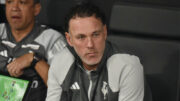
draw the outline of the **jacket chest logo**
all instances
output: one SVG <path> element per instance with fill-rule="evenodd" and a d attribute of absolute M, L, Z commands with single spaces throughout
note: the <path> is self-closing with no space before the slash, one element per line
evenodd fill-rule
<path fill-rule="evenodd" d="M 2 50 L 4 51 L 0 51 L 0 55 L 6 57 L 8 57 L 8 53 L 7 50 Z"/>
<path fill-rule="evenodd" d="M 70 88 L 72 90 L 80 90 L 80 88 L 77 82 L 74 82 Z"/>
<path fill-rule="evenodd" d="M 105 81 L 103 81 L 103 85 L 101 90 L 103 94 L 104 98 L 105 101 L 107 99 L 108 91 L 108 83 Z"/>

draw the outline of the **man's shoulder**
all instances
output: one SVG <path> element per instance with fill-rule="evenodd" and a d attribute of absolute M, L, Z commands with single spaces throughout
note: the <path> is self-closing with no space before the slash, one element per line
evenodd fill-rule
<path fill-rule="evenodd" d="M 58 77 L 58 82 L 59 82 L 63 83 L 62 82 L 65 78 L 72 65 L 73 64 L 75 59 L 71 52 L 69 51 L 67 47 L 65 47 L 62 51 L 55 55 L 50 65 L 49 75 L 54 75 L 57 79 Z"/>
<path fill-rule="evenodd" d="M 41 25 L 39 26 L 43 29 L 42 34 L 43 35 L 56 36 L 61 36 L 63 34 L 58 31 L 52 28 L 50 28 L 45 25 Z"/>
<path fill-rule="evenodd" d="M 117 69 L 120 70 L 120 71 L 125 69 L 130 70 L 135 68 L 137 69 L 139 69 L 137 68 L 142 69 L 142 66 L 138 57 L 134 55 L 126 54 L 117 53 L 113 55 L 108 58 L 107 63 L 107 67 L 112 70 L 114 69 L 116 71 Z"/>
<path fill-rule="evenodd" d="M 4 28 L 6 28 L 5 23 L 0 23 L 0 32 L 3 31 Z"/>
<path fill-rule="evenodd" d="M 43 25 L 40 25 L 41 31 L 40 35 L 35 39 L 37 42 L 40 42 L 44 44 L 46 43 L 47 44 L 51 43 L 54 44 L 54 42 L 55 42 L 59 39 L 61 39 L 61 41 L 65 41 L 63 39 L 64 37 L 61 33 L 51 28 L 49 28 Z"/>
<path fill-rule="evenodd" d="M 137 56 L 124 53 L 117 53 L 115 54 L 114 54 L 107 59 L 110 61 L 120 61 L 125 64 L 130 64 L 128 63 L 133 64 L 137 62 L 140 62 L 139 58 Z"/>
<path fill-rule="evenodd" d="M 4 33 L 6 33 L 6 27 L 5 23 L 0 23 L 0 38 L 2 38 Z"/>
<path fill-rule="evenodd" d="M 5 23 L 0 23 L 0 27 L 5 26 Z"/>
<path fill-rule="evenodd" d="M 66 68 L 70 68 L 72 64 L 73 62 L 74 64 L 75 59 L 73 55 L 66 46 L 65 48 L 63 48 L 61 52 L 57 53 L 54 57 L 52 61 L 50 69 L 54 69 L 56 71 L 58 69 L 64 70 Z"/>

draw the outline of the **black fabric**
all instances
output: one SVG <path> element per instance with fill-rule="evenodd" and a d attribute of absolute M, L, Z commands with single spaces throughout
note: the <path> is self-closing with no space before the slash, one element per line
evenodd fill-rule
<path fill-rule="evenodd" d="M 152 92 L 148 82 L 148 84 L 145 77 L 145 86 L 144 87 L 145 87 L 145 90 L 144 90 L 144 100 L 143 101 L 153 101 Z M 146 77 L 146 76 L 145 76 Z"/>
<path fill-rule="evenodd" d="M 76 60 L 71 66 L 71 67 L 66 76 L 61 87 L 62 87 L 62 93 L 60 101 L 89 101 L 88 98 L 88 90 L 90 82 L 90 78 L 92 81 L 92 87 L 90 97 L 91 101 L 118 101 L 119 92 L 112 92 L 112 91 L 109 86 L 108 77 L 108 73 L 106 65 L 106 62 L 109 57 L 117 52 L 116 49 L 113 48 L 109 42 L 107 42 L 104 54 L 100 63 L 95 71 L 91 71 L 89 77 L 86 72 L 86 71 L 82 65 L 81 61 L 80 60 L 78 56 L 77 58 L 77 54 L 74 54 L 75 58 L 76 56 Z M 106 85 L 108 92 L 108 94 L 104 96 L 102 92 L 102 88 L 105 84 Z M 72 86 L 76 81 L 80 88 L 80 90 L 72 89 L 71 88 Z M 71 48 L 72 54 L 74 50 L 72 50 Z M 86 84 L 88 85 L 85 85 Z"/>
<path fill-rule="evenodd" d="M 7 30 L 6 28 L 7 33 L 7 37 L 8 35 L 7 39 L 12 42 L 15 43 L 19 44 L 26 43 L 32 43 L 36 37 L 38 37 L 44 29 L 45 28 L 40 27 L 40 25 L 36 24 L 35 25 L 30 33 L 24 38 L 19 42 L 16 42 L 16 41 L 13 36 L 10 28 L 9 24 L 6 23 L 6 26 Z"/>
<path fill-rule="evenodd" d="M 8 61 L 11 57 L 8 58 L 4 56 L 0 55 L 0 66 L 1 66 L 0 70 L 0 74 L 6 74 L 7 75 L 8 75 L 6 66 L 8 63 Z M 0 47 L 0 52 L 3 52 L 5 50 L 10 50 L 9 47 L 8 47 L 1 43 L 2 41 L 0 38 L 0 43 L 1 49 Z M 6 72 L 7 73 L 5 73 L 5 72 Z M 4 72 L 4 73 L 3 73 L 3 72 Z"/>

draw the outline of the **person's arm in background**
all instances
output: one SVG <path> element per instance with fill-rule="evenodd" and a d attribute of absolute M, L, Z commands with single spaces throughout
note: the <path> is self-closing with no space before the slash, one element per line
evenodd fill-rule
<path fill-rule="evenodd" d="M 40 61 L 36 63 L 35 67 L 34 67 L 37 72 L 40 76 L 46 85 L 47 85 L 48 74 L 49 66 L 46 61 L 42 60 L 40 60 Z"/>
<path fill-rule="evenodd" d="M 39 61 L 36 63 L 34 68 L 43 80 L 46 85 L 47 85 L 48 73 L 49 67 L 49 63 L 51 63 L 51 61 L 55 55 L 56 54 L 60 52 L 65 46 L 66 48 L 66 44 L 63 38 L 63 36 L 59 37 L 55 42 L 53 42 L 51 47 L 47 52 L 47 53 L 51 53 L 51 56 L 46 57 L 49 58 L 46 60 L 48 60 L 47 62 L 43 60 L 43 59 Z M 31 66 L 32 60 L 33 62 L 34 53 L 28 53 L 15 59 L 10 63 L 7 66 L 8 71 L 11 76 L 18 77 L 22 75 L 23 74 L 23 70 L 28 67 Z"/>
<path fill-rule="evenodd" d="M 23 74 L 23 70 L 28 67 L 28 68 L 30 67 L 33 60 L 33 53 L 28 53 L 24 55 L 17 58 L 7 65 L 7 67 L 8 71 L 11 76 L 18 77 L 22 75 Z M 43 80 L 46 85 L 47 85 L 47 81 L 48 75 L 49 66 L 46 61 L 42 60 L 41 60 L 36 63 L 34 68 Z"/>
<path fill-rule="evenodd" d="M 29 67 L 29 65 L 30 67 L 33 60 L 33 53 L 28 53 L 12 60 L 12 62 L 11 62 L 7 65 L 7 69 L 10 75 L 16 77 L 18 77 L 22 75 L 23 73 L 23 71 L 24 69 Z"/>

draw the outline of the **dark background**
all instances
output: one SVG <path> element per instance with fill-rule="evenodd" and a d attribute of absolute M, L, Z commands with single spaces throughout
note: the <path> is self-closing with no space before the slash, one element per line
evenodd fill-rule
<path fill-rule="evenodd" d="M 107 19 L 107 24 L 109 24 L 110 15 L 112 7 L 112 6 L 115 2 L 119 1 L 130 4 L 148 5 L 149 6 L 165 7 L 172 8 L 176 8 L 180 9 L 180 0 L 41 0 L 42 8 L 40 15 L 38 17 L 38 21 L 43 24 L 49 25 L 60 31 L 62 30 L 62 27 L 64 23 L 64 17 L 68 11 L 70 7 L 71 7 L 75 4 L 82 1 L 88 1 L 92 2 L 97 5 L 105 12 Z M 5 8 L 4 4 L 0 4 L 0 22 L 5 22 L 5 15 L 4 10 L 5 12 Z"/>

